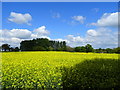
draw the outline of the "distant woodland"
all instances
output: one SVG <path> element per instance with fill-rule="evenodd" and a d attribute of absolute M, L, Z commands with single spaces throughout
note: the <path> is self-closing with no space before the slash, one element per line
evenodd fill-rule
<path fill-rule="evenodd" d="M 0 46 L 0 50 L 4 52 L 20 51 L 61 51 L 76 52 L 84 52 L 89 53 L 87 52 L 102 53 L 120 53 L 120 47 L 114 48 L 113 49 L 109 48 L 103 49 L 101 48 L 95 49 L 91 46 L 93 45 L 88 44 L 84 46 L 80 46 L 76 47 L 72 48 L 74 47 L 67 46 L 65 41 L 56 41 L 50 40 L 46 38 L 36 38 L 38 39 L 28 40 L 23 41 L 20 43 L 20 47 L 12 47 L 8 44 L 2 44 L 4 45 Z"/>

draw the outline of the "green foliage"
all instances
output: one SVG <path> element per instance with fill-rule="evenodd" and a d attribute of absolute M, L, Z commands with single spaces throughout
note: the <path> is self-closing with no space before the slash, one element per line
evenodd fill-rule
<path fill-rule="evenodd" d="M 86 53 L 91 52 L 93 51 L 93 50 L 92 46 L 89 44 L 85 45 L 87 46 L 75 47 L 75 51 L 78 52 L 88 52 Z"/>
<path fill-rule="evenodd" d="M 2 51 L 10 51 L 10 45 L 6 44 L 3 44 L 2 47 Z"/>
<path fill-rule="evenodd" d="M 66 46 L 66 51 L 70 52 L 74 52 L 74 48 L 70 47 L 71 46 Z"/>
<path fill-rule="evenodd" d="M 120 54 L 120 47 L 116 47 L 118 48 L 114 48 L 113 51 L 113 52 L 118 53 Z"/>
<path fill-rule="evenodd" d="M 45 51 L 46 49 L 44 47 L 40 46 L 35 46 L 34 45 L 33 50 L 38 51 Z"/>
<path fill-rule="evenodd" d="M 108 48 L 106 49 L 106 53 L 112 53 L 114 51 L 112 49 Z"/>
<path fill-rule="evenodd" d="M 28 40 L 22 41 L 20 44 L 20 49 L 23 51 L 49 51 L 53 50 L 58 51 L 65 51 L 66 49 L 66 42 L 65 41 L 61 41 L 63 42 L 49 40 L 45 38 L 36 38 L 38 39 Z"/>
<path fill-rule="evenodd" d="M 81 47 L 75 47 L 75 51 L 78 52 L 80 52 Z"/>
<path fill-rule="evenodd" d="M 92 45 L 88 44 L 85 46 L 85 48 L 87 53 L 90 52 L 94 51 L 93 50 L 93 49 Z"/>

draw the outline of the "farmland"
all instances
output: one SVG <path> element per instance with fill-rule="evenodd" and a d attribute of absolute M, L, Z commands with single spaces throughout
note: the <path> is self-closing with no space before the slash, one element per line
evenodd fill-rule
<path fill-rule="evenodd" d="M 86 53 L 66 52 L 55 52 L 51 51 L 47 52 L 45 51 L 43 52 L 6 52 L 2 53 L 2 88 L 16 88 L 14 89 L 21 88 L 33 88 L 37 90 L 38 89 L 47 89 L 52 88 L 56 89 L 67 88 L 79 88 L 83 89 L 88 88 L 97 88 L 95 87 L 102 88 L 114 88 L 119 87 L 119 81 L 120 73 L 118 69 L 118 65 L 120 62 L 118 58 L 118 54 L 114 54 Z"/>

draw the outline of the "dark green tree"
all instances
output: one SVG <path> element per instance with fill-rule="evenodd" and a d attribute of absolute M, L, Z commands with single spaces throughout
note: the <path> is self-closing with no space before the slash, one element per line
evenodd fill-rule
<path fill-rule="evenodd" d="M 86 49 L 83 45 L 80 49 L 80 52 L 86 52 Z"/>
<path fill-rule="evenodd" d="M 45 38 L 36 38 L 38 39 L 28 40 L 22 41 L 20 44 L 20 49 L 23 51 L 48 51 L 52 50 L 59 51 L 65 51 L 66 49 L 66 42 L 65 41 L 61 41 L 63 42 L 49 40 Z"/>
<path fill-rule="evenodd" d="M 80 52 L 81 47 L 75 47 L 75 52 Z"/>
<path fill-rule="evenodd" d="M 66 51 L 71 52 L 75 51 L 73 50 L 75 49 L 69 46 L 66 46 Z"/>
<path fill-rule="evenodd" d="M 114 51 L 112 49 L 108 48 L 105 49 L 106 53 L 112 53 Z"/>
<path fill-rule="evenodd" d="M 2 51 L 10 51 L 10 45 L 8 44 L 3 44 L 2 47 Z"/>
<path fill-rule="evenodd" d="M 86 52 L 86 53 L 94 51 L 93 50 L 93 49 L 92 45 L 88 44 L 85 46 Z"/>
<path fill-rule="evenodd" d="M 116 53 L 120 54 L 120 47 L 116 47 L 118 48 L 114 48 L 113 51 L 115 53 Z"/>
<path fill-rule="evenodd" d="M 16 48 L 15 46 L 14 51 L 19 51 L 20 50 L 17 46 Z"/>

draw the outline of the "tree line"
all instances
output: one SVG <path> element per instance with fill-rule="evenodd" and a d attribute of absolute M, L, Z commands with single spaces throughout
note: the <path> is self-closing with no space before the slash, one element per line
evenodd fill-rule
<path fill-rule="evenodd" d="M 1 51 L 6 51 L 4 52 L 9 51 L 61 51 L 76 52 L 84 52 L 89 53 L 87 52 L 102 53 L 120 53 L 120 47 L 115 48 L 111 49 L 112 48 L 101 49 L 103 48 L 95 49 L 91 46 L 93 45 L 88 44 L 84 46 L 80 46 L 76 47 L 72 48 L 74 47 L 67 46 L 65 41 L 57 41 L 49 40 L 45 38 L 36 38 L 38 39 L 28 40 L 22 41 L 20 44 L 20 48 L 18 47 L 13 47 L 15 48 L 12 47 L 8 44 L 4 44 L 0 47 L 1 49 Z"/>
<path fill-rule="evenodd" d="M 38 39 L 28 40 L 23 41 L 20 43 L 20 47 L 21 51 L 65 51 L 66 49 L 66 42 L 64 41 L 59 42 L 61 41 L 55 41 L 49 40 L 45 38 L 36 38 Z"/>

